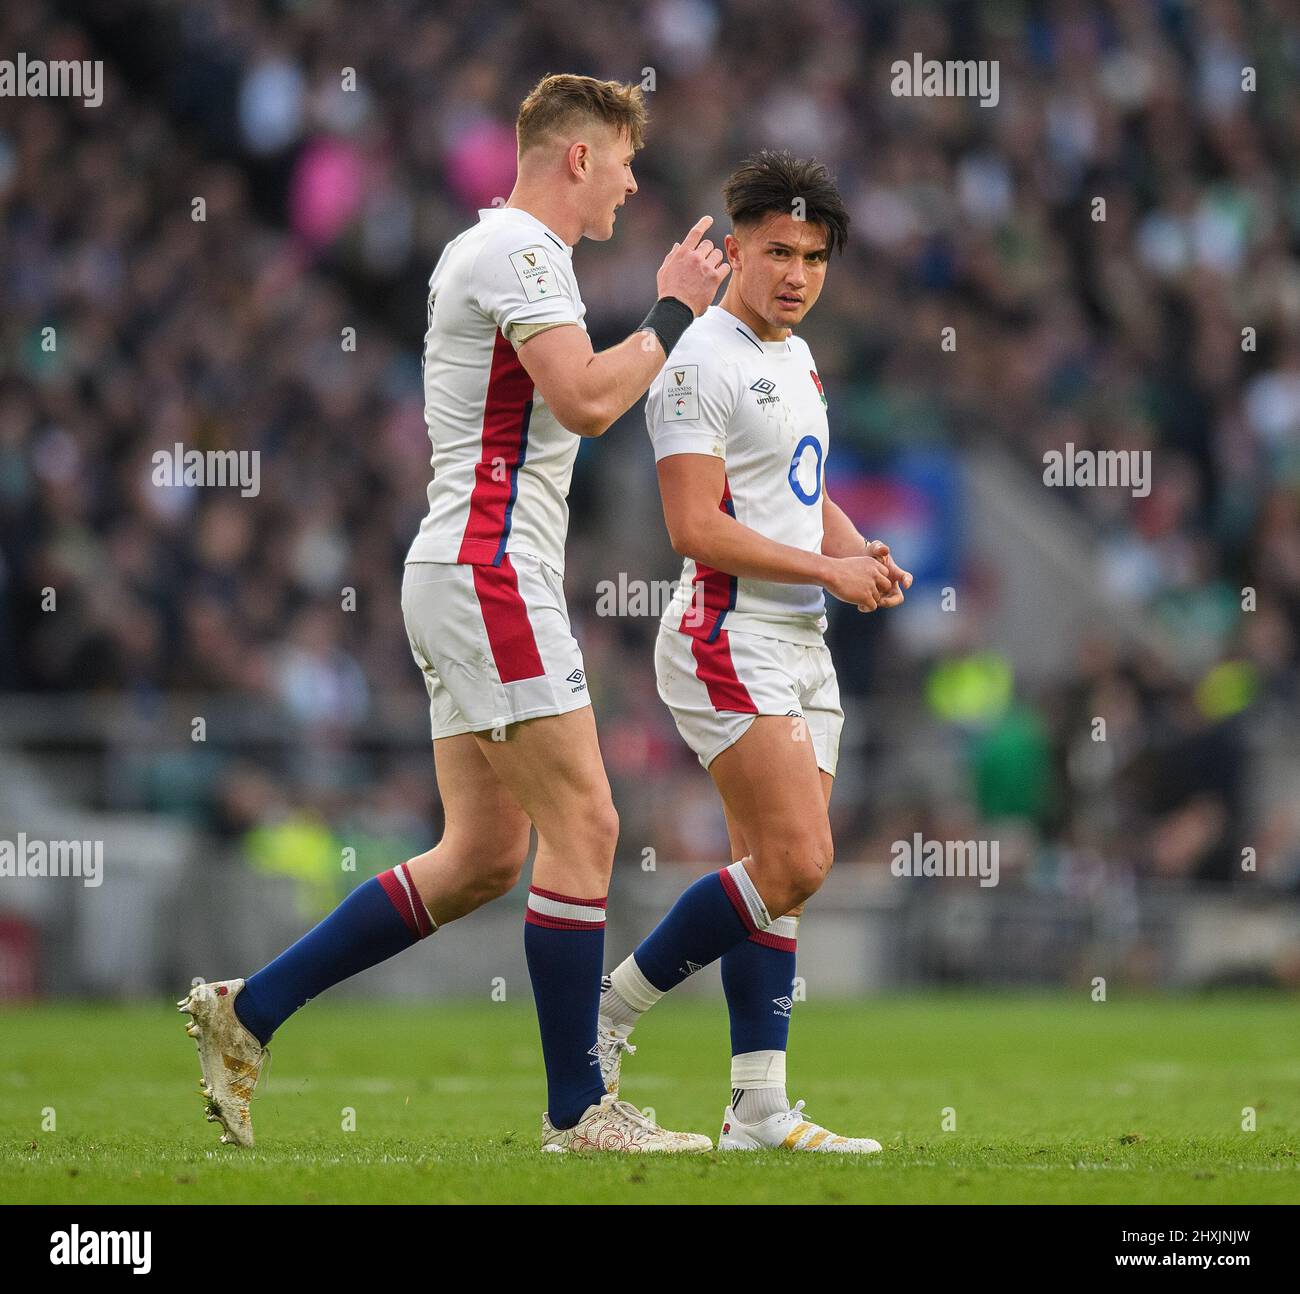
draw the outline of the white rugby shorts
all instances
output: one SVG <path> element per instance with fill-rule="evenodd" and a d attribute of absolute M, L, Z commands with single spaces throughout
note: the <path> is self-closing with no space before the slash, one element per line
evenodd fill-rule
<path fill-rule="evenodd" d="M 571 631 L 560 574 L 538 558 L 522 553 L 505 553 L 499 565 L 415 562 L 406 564 L 400 601 L 411 651 L 424 676 L 430 702 L 433 739 L 498 728 L 526 719 L 565 713 L 590 705 L 582 654 Z"/>
<path fill-rule="evenodd" d="M 742 736 L 756 715 L 779 715 L 802 720 L 820 768 L 835 776 L 843 719 L 835 670 L 826 644 L 806 645 L 750 633 L 719 629 L 706 636 L 695 636 L 661 623 L 656 645 L 655 662 L 658 694 L 671 711 L 678 730 L 704 767 Z"/>

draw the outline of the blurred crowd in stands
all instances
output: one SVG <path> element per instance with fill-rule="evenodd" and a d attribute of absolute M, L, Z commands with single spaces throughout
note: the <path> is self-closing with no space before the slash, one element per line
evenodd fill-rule
<path fill-rule="evenodd" d="M 105 103 L 0 97 L 0 689 L 120 694 L 145 710 L 172 693 L 221 694 L 279 715 L 290 741 L 253 754 L 209 732 L 199 779 L 187 732 L 112 785 L 114 806 L 182 811 L 267 866 L 302 870 L 364 836 L 367 873 L 429 845 L 440 821 L 427 744 L 377 745 L 380 697 L 424 708 L 398 605 L 402 558 L 424 510 L 428 457 L 418 372 L 427 279 L 443 244 L 511 191 L 514 109 L 542 73 L 565 70 L 646 83 L 651 121 L 632 199 L 610 244 L 582 244 L 574 256 L 596 345 L 617 342 L 645 313 L 661 256 L 700 213 L 721 213 L 720 182 L 745 152 L 772 145 L 828 161 L 852 209 L 851 241 L 805 329 L 826 383 L 836 455 L 870 472 L 921 444 L 964 458 L 1001 443 L 1038 476 L 1047 449 L 1151 449 L 1152 491 L 1053 490 L 1094 527 L 1087 562 L 1109 598 L 1151 614 L 1177 649 L 1168 660 L 1097 633 L 1051 684 L 1024 688 L 957 635 L 917 652 L 882 616 L 834 618 L 849 725 L 835 805 L 840 860 L 885 863 L 893 838 L 1000 836 L 1004 877 L 1083 890 L 1120 875 L 1240 879 L 1240 844 L 1253 844 L 1272 883 L 1300 887 L 1295 801 L 1268 788 L 1252 735 L 1271 713 L 1295 717 L 1300 604 L 1300 10 L 1283 0 L 929 5 L 813 0 L 654 0 L 638 7 L 484 0 L 30 2 L 0 12 L 0 51 L 106 62 Z M 623 852 L 716 861 L 727 845 L 713 791 L 654 693 L 651 618 L 597 618 L 598 580 L 673 578 L 639 406 L 578 457 L 567 584 L 623 825 Z M 999 60 L 1000 103 L 891 95 L 890 64 L 913 55 Z M 150 458 L 174 447 L 259 451 L 261 493 L 154 485 Z M 972 713 L 947 704 L 966 681 L 987 700 Z M 991 578 L 976 554 L 957 554 L 972 589 Z M 1110 716 L 1106 743 L 1091 739 L 1095 715 Z"/>

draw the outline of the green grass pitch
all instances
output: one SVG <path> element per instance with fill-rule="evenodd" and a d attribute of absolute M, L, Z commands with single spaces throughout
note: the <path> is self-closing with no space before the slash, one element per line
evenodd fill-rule
<path fill-rule="evenodd" d="M 536 1148 L 544 1093 L 535 1024 L 528 1004 L 366 1004 L 326 998 L 310 1005 L 276 1036 L 272 1068 L 253 1106 L 258 1145 L 249 1152 L 218 1145 L 219 1127 L 202 1120 L 196 1053 L 171 1003 L 143 1007 L 53 1006 L 0 1012 L 0 1200 L 35 1203 L 146 1202 L 858 1202 L 1227 1203 L 1300 1201 L 1300 1051 L 1294 1000 L 1263 996 L 1149 998 L 1093 1004 L 1083 992 L 1067 997 L 945 993 L 796 1006 L 792 1028 L 791 1097 L 807 1099 L 809 1115 L 838 1132 L 875 1136 L 886 1148 L 878 1157 L 761 1153 L 680 1157 L 542 1156 Z M 721 1001 L 666 1001 L 645 1019 L 625 1070 L 624 1094 L 671 1126 L 717 1134 L 728 1085 L 727 1019 Z M 1256 1110 L 1257 1130 L 1242 1130 L 1244 1107 Z M 955 1110 L 956 1130 L 941 1127 L 945 1108 Z"/>

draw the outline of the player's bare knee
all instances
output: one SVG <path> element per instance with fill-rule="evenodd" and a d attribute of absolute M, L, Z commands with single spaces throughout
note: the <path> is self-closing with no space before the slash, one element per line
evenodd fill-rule
<path fill-rule="evenodd" d="M 517 863 L 502 859 L 489 869 L 481 872 L 474 879 L 474 894 L 480 904 L 490 902 L 505 895 L 512 890 L 518 881 L 522 868 L 522 860 Z"/>
<path fill-rule="evenodd" d="M 525 826 L 507 835 L 500 835 L 492 843 L 492 851 L 483 860 L 482 872 L 485 901 L 499 897 L 511 891 L 518 881 L 528 854 L 530 841 L 530 829 Z"/>
<path fill-rule="evenodd" d="M 509 892 L 517 882 L 527 857 L 530 840 L 529 829 L 526 823 L 521 827 L 498 824 L 496 829 L 477 832 L 467 839 L 458 837 L 451 841 L 451 856 L 454 861 L 453 875 L 464 900 L 476 906 L 489 902 Z"/>
<path fill-rule="evenodd" d="M 618 814 L 611 799 L 584 808 L 568 829 L 571 848 L 575 848 L 585 856 L 595 859 L 611 860 L 617 845 L 620 826 Z"/>
<path fill-rule="evenodd" d="M 761 876 L 760 891 L 774 916 L 783 914 L 805 902 L 818 891 L 833 863 L 833 845 L 829 832 L 803 832 L 761 842 L 755 853 Z"/>
<path fill-rule="evenodd" d="M 791 891 L 796 895 L 790 907 L 801 905 L 814 895 L 822 885 L 833 861 L 830 849 L 823 851 L 815 851 L 801 858 L 792 868 L 789 879 Z"/>

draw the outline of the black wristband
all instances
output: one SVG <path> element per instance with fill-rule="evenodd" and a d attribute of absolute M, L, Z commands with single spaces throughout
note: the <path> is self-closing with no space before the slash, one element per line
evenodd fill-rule
<path fill-rule="evenodd" d="M 690 308 L 677 298 L 670 296 L 659 298 L 636 331 L 649 329 L 655 333 L 667 357 L 695 318 Z"/>

